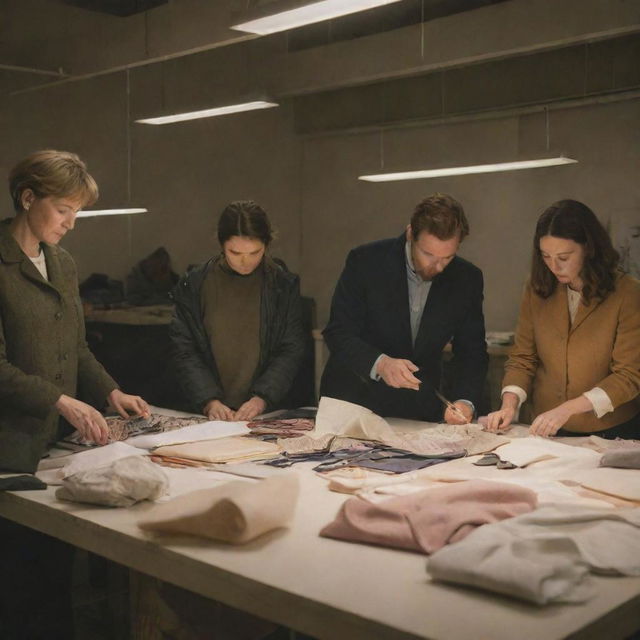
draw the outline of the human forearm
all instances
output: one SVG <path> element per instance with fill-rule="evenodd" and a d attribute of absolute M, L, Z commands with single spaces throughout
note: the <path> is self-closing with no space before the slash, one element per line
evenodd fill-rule
<path fill-rule="evenodd" d="M 530 435 L 538 435 L 546 437 L 555 435 L 572 416 L 594 410 L 593 406 L 586 396 L 580 395 L 561 404 L 555 408 L 538 415 L 531 424 L 530 431 Z"/>

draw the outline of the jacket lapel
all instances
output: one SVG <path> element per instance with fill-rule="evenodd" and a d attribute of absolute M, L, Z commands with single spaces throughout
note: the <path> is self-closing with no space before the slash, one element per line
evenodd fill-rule
<path fill-rule="evenodd" d="M 43 249 L 46 261 L 49 280 L 46 284 L 53 288 L 60 296 L 68 284 L 65 280 L 60 261 L 58 247 L 43 244 Z"/>
<path fill-rule="evenodd" d="M 547 299 L 545 307 L 546 315 L 549 321 L 555 325 L 555 328 L 562 337 L 567 337 L 571 328 L 569 315 L 566 285 L 557 285 L 552 295 Z"/>
<path fill-rule="evenodd" d="M 59 291 L 51 283 L 44 279 L 38 270 L 32 262 L 21 249 L 9 230 L 9 224 L 12 219 L 7 219 L 0 223 L 0 260 L 5 263 L 10 264 L 10 263 L 19 264 L 20 271 L 25 278 L 39 285 L 53 290 L 56 294 L 60 295 Z M 45 258 L 47 262 L 47 268 L 51 278 L 51 272 L 50 261 L 47 254 L 48 246 L 44 245 Z M 60 272 L 59 263 L 56 271 Z"/>
<path fill-rule="evenodd" d="M 411 331 L 409 307 L 409 298 L 406 265 L 405 248 L 405 237 L 403 233 L 393 245 L 390 253 L 387 267 L 389 276 L 390 291 L 388 301 L 388 307 L 385 311 L 392 319 L 398 333 L 398 341 L 403 353 L 411 353 L 412 349 Z"/>
<path fill-rule="evenodd" d="M 592 298 L 589 304 L 585 305 L 581 302 L 578 307 L 575 318 L 570 330 L 570 333 L 574 332 L 587 317 L 598 307 L 602 300 Z"/>

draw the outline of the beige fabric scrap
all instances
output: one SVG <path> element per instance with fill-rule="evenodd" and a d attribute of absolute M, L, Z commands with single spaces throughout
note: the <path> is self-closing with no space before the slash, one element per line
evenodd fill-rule
<path fill-rule="evenodd" d="M 636 502 L 640 502 L 640 470 L 636 469 L 622 469 L 606 467 L 600 467 L 595 469 L 583 471 L 572 475 L 568 480 L 572 480 L 589 489 L 611 495 L 620 498 Z"/>
<path fill-rule="evenodd" d="M 388 422 L 367 408 L 353 403 L 328 397 L 322 397 L 319 403 L 314 434 L 317 437 L 328 433 L 362 439 L 386 442 L 394 437 L 394 432 Z"/>
<path fill-rule="evenodd" d="M 271 530 L 288 526 L 293 516 L 299 491 L 299 483 L 296 474 L 284 474 L 253 483 L 239 480 L 226 483 L 218 487 L 190 492 L 156 506 L 137 524 L 145 530 L 179 534 L 190 534 L 234 544 L 243 544 Z"/>

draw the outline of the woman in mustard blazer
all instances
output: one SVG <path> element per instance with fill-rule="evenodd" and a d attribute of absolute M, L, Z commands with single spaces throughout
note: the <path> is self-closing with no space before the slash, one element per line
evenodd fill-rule
<path fill-rule="evenodd" d="M 531 274 L 522 299 L 514 346 L 505 367 L 502 395 L 502 407 L 489 415 L 487 428 L 491 431 L 503 430 L 509 427 L 522 403 L 530 397 L 534 417 L 529 433 L 540 436 L 597 434 L 606 438 L 640 438 L 640 282 L 618 270 L 618 256 L 605 229 L 587 206 L 574 200 L 563 200 L 552 205 L 539 218 L 535 233 Z"/>

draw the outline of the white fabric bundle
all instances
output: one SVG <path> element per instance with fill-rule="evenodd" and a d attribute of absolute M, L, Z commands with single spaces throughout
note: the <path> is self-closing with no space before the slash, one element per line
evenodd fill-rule
<path fill-rule="evenodd" d="M 56 492 L 56 497 L 63 500 L 118 507 L 130 506 L 142 500 L 155 500 L 167 493 L 169 485 L 167 476 L 159 466 L 151 462 L 148 458 L 137 455 L 119 459 L 107 465 L 81 470 L 65 478 L 61 486 Z"/>

